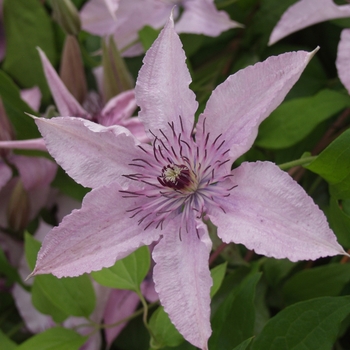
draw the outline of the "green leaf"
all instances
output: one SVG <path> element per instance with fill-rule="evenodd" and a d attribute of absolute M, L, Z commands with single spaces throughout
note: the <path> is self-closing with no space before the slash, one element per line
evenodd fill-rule
<path fill-rule="evenodd" d="M 8 350 L 12 350 L 16 349 L 17 344 L 14 342 L 4 334 L 2 330 L 0 330 L 0 343 L 2 348 Z"/>
<path fill-rule="evenodd" d="M 17 140 L 18 139 L 23 139 L 36 138 L 41 136 L 35 124 L 33 119 L 25 114 L 25 112 L 36 115 L 36 113 L 21 99 L 19 89 L 8 76 L 2 71 L 0 71 L 0 93 L 7 115 L 11 122 L 15 130 Z"/>
<path fill-rule="evenodd" d="M 52 185 L 53 187 L 57 188 L 63 193 L 79 201 L 81 201 L 85 195 L 89 192 L 89 189 L 84 187 L 81 185 L 77 183 L 70 177 L 67 174 L 61 167 L 58 167 L 58 168 L 55 179 L 53 180 Z"/>
<path fill-rule="evenodd" d="M 3 69 L 20 83 L 24 87 L 31 87 L 38 84 L 46 100 L 49 96 L 49 92 L 36 48 L 38 46 L 44 51 L 50 60 L 55 64 L 56 56 L 55 40 L 51 20 L 48 14 L 39 0 L 5 0 L 3 5 L 4 7 L 4 21 L 6 36 L 6 57 L 3 65 Z"/>
<path fill-rule="evenodd" d="M 349 163 L 350 155 L 350 129 L 349 129 L 343 133 L 335 140 L 323 151 L 320 154 L 315 160 L 305 167 L 308 169 L 324 178 L 331 185 L 331 193 L 338 199 L 343 199 L 350 198 L 350 161 Z"/>
<path fill-rule="evenodd" d="M 303 350 L 307 349 L 330 350 L 336 339 L 342 321 L 350 312 L 350 295 L 343 297 L 326 297 L 314 299 L 298 303 L 288 307 L 280 312 L 268 322 L 264 329 L 257 337 L 255 342 L 253 343 L 252 350 Z"/>
<path fill-rule="evenodd" d="M 290 147 L 305 138 L 318 124 L 331 117 L 345 108 L 350 106 L 350 97 L 335 91 L 329 90 L 323 90 L 311 97 L 293 99 L 282 104 L 260 125 L 259 132 L 256 142 L 258 146 L 271 149 L 278 149 Z"/>
<path fill-rule="evenodd" d="M 32 337 L 17 347 L 16 350 L 68 350 L 77 350 L 86 342 L 87 338 L 80 335 L 73 330 L 67 329 L 60 327 L 55 327 L 57 328 L 52 328 L 36 335 Z"/>
<path fill-rule="evenodd" d="M 84 275 L 73 278 L 63 278 L 59 279 L 52 275 L 40 275 L 35 277 L 32 292 L 32 299 L 36 308 L 43 313 L 51 315 L 56 320 L 61 320 L 66 316 L 78 316 L 89 317 L 95 307 L 96 299 L 94 290 L 90 279 L 88 275 Z M 40 243 L 27 233 L 25 236 L 25 248 L 27 260 L 31 268 L 33 269 Z"/>
<path fill-rule="evenodd" d="M 219 289 L 222 283 L 226 272 L 227 264 L 228 263 L 224 263 L 217 266 L 210 270 L 212 279 L 213 279 L 213 284 L 211 288 L 210 294 L 211 298 L 214 296 Z"/>
<path fill-rule="evenodd" d="M 255 316 L 255 307 L 254 303 L 256 286 L 261 276 L 261 273 L 252 273 L 246 277 L 238 287 L 232 290 L 232 291 L 213 316 L 212 323 L 213 332 L 212 336 L 209 340 L 209 348 L 211 349 L 230 350 L 248 338 L 252 337 L 254 332 Z"/>
<path fill-rule="evenodd" d="M 244 350 L 248 349 L 249 346 L 254 338 L 255 337 L 250 337 L 252 338 L 249 338 L 244 341 L 233 349 L 234 350 Z"/>
<path fill-rule="evenodd" d="M 323 296 L 338 296 L 344 287 L 350 280 L 350 264 L 331 264 L 301 271 L 292 276 L 283 286 L 283 293 L 287 304 L 291 304 L 296 302 Z"/>
<path fill-rule="evenodd" d="M 25 253 L 26 259 L 30 269 L 33 270 L 35 266 L 37 254 L 41 246 L 40 242 L 36 240 L 27 232 L 26 231 L 24 236 L 25 240 Z"/>
<path fill-rule="evenodd" d="M 149 271 L 150 265 L 150 256 L 148 247 L 145 246 L 140 248 L 125 258 L 117 261 L 113 267 L 105 268 L 99 271 L 91 273 L 92 277 L 100 284 L 108 287 L 122 289 L 132 290 L 138 293 L 141 283 Z"/>
<path fill-rule="evenodd" d="M 144 49 L 146 51 L 150 48 L 153 43 L 158 36 L 160 32 L 160 30 L 157 30 L 147 25 L 141 29 L 138 34 L 139 34 L 139 38 Z"/>
<path fill-rule="evenodd" d="M 263 265 L 263 268 L 265 276 L 270 286 L 274 287 L 278 285 L 278 284 L 282 279 L 288 275 L 295 265 L 296 264 L 287 259 L 282 259 L 266 258 L 266 259 Z"/>
<path fill-rule="evenodd" d="M 328 213 L 328 217 L 331 227 L 335 233 L 339 242 L 342 246 L 346 248 L 350 248 L 350 234 L 349 236 L 350 228 L 350 216 L 345 213 L 341 208 L 339 204 L 337 199 L 331 196 L 330 201 L 330 208 Z M 340 204 L 343 205 L 343 203 Z"/>
<path fill-rule="evenodd" d="M 1 247 L 0 248 L 0 270 L 1 274 L 3 274 L 12 282 L 16 282 L 21 283 L 21 279 L 17 271 L 8 261 Z"/>
<path fill-rule="evenodd" d="M 155 338 L 156 344 L 157 348 L 162 348 L 166 346 L 174 347 L 182 343 L 184 339 L 181 334 L 177 331 L 175 327 L 171 322 L 167 314 L 161 305 L 152 315 L 149 322 L 149 326 Z"/>

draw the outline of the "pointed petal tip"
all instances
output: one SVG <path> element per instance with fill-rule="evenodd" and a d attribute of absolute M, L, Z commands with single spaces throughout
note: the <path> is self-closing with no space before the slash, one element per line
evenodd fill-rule
<path fill-rule="evenodd" d="M 176 5 L 174 5 L 171 11 L 169 18 L 169 23 L 170 21 L 172 25 L 174 28 L 174 23 L 173 14 L 176 7 Z"/>
<path fill-rule="evenodd" d="M 30 117 L 35 120 L 39 119 L 43 119 L 41 118 L 40 118 L 29 113 L 25 112 L 24 113 Z"/>
<path fill-rule="evenodd" d="M 28 281 L 28 280 L 36 275 L 35 272 L 35 268 L 25 279 L 24 281 Z"/>

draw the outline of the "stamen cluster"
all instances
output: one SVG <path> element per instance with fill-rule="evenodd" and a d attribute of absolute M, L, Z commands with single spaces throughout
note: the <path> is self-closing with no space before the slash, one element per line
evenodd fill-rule
<path fill-rule="evenodd" d="M 224 149 L 225 141 L 220 133 L 212 142 L 210 133 L 205 131 L 205 118 L 203 122 L 203 135 L 197 143 L 191 132 L 186 133 L 183 127 L 181 116 L 179 116 L 181 128 L 180 133 L 175 128 L 174 122 L 170 123 L 167 131 L 159 130 L 159 137 L 152 133 L 154 140 L 152 148 L 145 145 L 138 147 L 143 151 L 144 157 L 135 159 L 129 165 L 142 170 L 142 172 L 125 175 L 128 179 L 142 183 L 142 189 L 135 191 L 122 191 L 125 198 L 143 197 L 147 199 L 144 204 L 128 210 L 132 218 L 140 215 L 139 224 L 145 223 L 145 230 L 153 224 L 157 227 L 161 227 L 167 218 L 171 218 L 182 213 L 182 219 L 185 225 L 188 217 L 194 211 L 198 218 L 202 216 L 210 206 L 218 207 L 225 212 L 224 208 L 215 200 L 219 197 L 228 197 L 235 186 L 227 185 L 227 178 L 233 176 L 222 166 L 230 161 L 228 155 L 229 149 Z"/>

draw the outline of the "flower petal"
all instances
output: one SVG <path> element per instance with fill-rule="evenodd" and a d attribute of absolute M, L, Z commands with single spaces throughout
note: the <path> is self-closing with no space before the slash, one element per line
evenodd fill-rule
<path fill-rule="evenodd" d="M 101 112 L 100 118 L 98 120 L 99 124 L 106 126 L 117 125 L 123 125 L 123 121 L 131 117 L 137 107 L 135 99 L 135 95 L 133 90 L 129 90 L 119 94 L 111 99 L 109 101 L 105 106 Z"/>
<path fill-rule="evenodd" d="M 44 140 L 43 138 L 38 138 L 36 139 L 20 140 L 0 141 L 0 148 L 9 149 L 21 149 L 36 150 L 47 151 Z"/>
<path fill-rule="evenodd" d="M 218 11 L 215 6 L 213 0 L 188 0 L 183 3 L 185 9 L 180 19 L 175 26 L 177 33 L 187 33 L 202 34 L 214 37 L 231 28 L 242 27 L 239 23 L 232 21 L 225 11 Z"/>
<path fill-rule="evenodd" d="M 135 90 L 137 103 L 141 109 L 139 116 L 144 125 L 146 130 L 151 130 L 153 133 L 162 137 L 158 129 L 167 128 L 169 123 L 174 122 L 176 130 L 181 130 L 181 123 L 179 115 L 182 119 L 183 128 L 187 134 L 191 133 L 194 121 L 194 115 L 198 105 L 195 99 L 195 94 L 188 88 L 191 82 L 191 78 L 185 62 L 186 58 L 179 38 L 174 29 L 174 23 L 171 15 L 171 17 L 158 37 L 146 54 L 143 65 L 139 73 Z M 148 135 L 152 138 L 151 134 Z"/>
<path fill-rule="evenodd" d="M 53 180 L 56 174 L 57 168 L 57 164 L 50 160 L 46 158 L 40 157 L 36 157 L 17 155 L 13 155 L 10 160 L 17 168 L 24 186 L 27 191 L 44 187 L 48 187 Z"/>
<path fill-rule="evenodd" d="M 119 4 L 119 0 L 91 0 L 86 2 L 80 12 L 80 17 L 82 24 L 82 28 L 88 32 L 97 35 L 101 36 L 113 34 L 117 27 L 118 23 L 116 19 L 116 12 L 118 8 Z"/>
<path fill-rule="evenodd" d="M 34 334 L 42 332 L 45 330 L 55 326 L 55 322 L 53 320 L 51 316 L 45 315 L 39 312 L 34 306 L 32 302 L 31 293 L 23 289 L 24 288 L 16 283 L 13 288 L 12 293 L 17 309 L 30 332 L 34 333 Z"/>
<path fill-rule="evenodd" d="M 260 123 L 282 102 L 286 95 L 299 78 L 304 69 L 317 50 L 310 53 L 303 51 L 292 52 L 270 57 L 264 61 L 248 67 L 237 72 L 216 88 L 213 92 L 204 111 L 200 116 L 197 125 L 197 136 L 198 142 L 207 136 L 203 129 L 209 130 L 214 140 L 220 133 L 225 141 L 225 148 L 231 148 L 229 156 L 234 160 L 247 151 L 252 145 L 257 135 Z M 206 122 L 206 127 L 202 126 Z"/>
<path fill-rule="evenodd" d="M 111 293 L 106 306 L 104 315 L 103 319 L 105 324 L 114 324 L 121 320 L 125 319 L 129 316 L 135 311 L 138 304 L 139 304 L 140 300 L 136 293 L 128 290 L 121 290 L 113 289 Z M 105 332 L 107 347 L 109 348 L 114 340 L 124 328 L 128 322 L 125 322 L 114 327 L 106 327 Z"/>
<path fill-rule="evenodd" d="M 36 85 L 35 87 L 27 89 L 22 90 L 20 91 L 21 99 L 25 101 L 34 111 L 38 111 L 40 106 L 41 100 L 42 95 L 40 90 Z"/>
<path fill-rule="evenodd" d="M 210 290 L 212 283 L 208 266 L 209 250 L 206 242 L 208 235 L 205 224 L 197 223 L 193 218 L 189 218 L 188 223 L 188 232 L 183 231 L 180 238 L 179 228 L 181 224 L 180 219 L 174 220 L 173 225 L 168 225 L 166 232 L 161 240 L 154 248 L 152 256 L 156 263 L 153 273 L 156 289 L 159 295 L 161 303 L 175 326 L 185 339 L 194 345 L 202 349 L 207 349 L 207 341 L 211 334 L 210 321 Z"/>
<path fill-rule="evenodd" d="M 68 90 L 61 80 L 57 73 L 47 58 L 44 52 L 39 48 L 38 49 L 39 53 L 43 67 L 44 73 L 51 92 L 53 98 L 55 102 L 59 112 L 63 116 L 71 116 L 80 117 L 88 119 L 91 119 L 90 115 L 86 112 L 78 102 Z"/>
<path fill-rule="evenodd" d="M 12 175 L 12 171 L 10 167 L 6 164 L 1 161 L 0 162 L 0 189 L 11 179 Z"/>
<path fill-rule="evenodd" d="M 275 164 L 268 162 L 258 162 L 254 163 L 244 163 L 232 172 L 234 176 L 233 181 L 238 186 L 231 191 L 231 196 L 225 199 L 221 204 L 226 213 L 218 209 L 208 214 L 210 218 L 218 228 L 218 234 L 224 242 L 242 243 L 249 249 L 254 249 L 256 253 L 277 258 L 287 258 L 293 261 L 308 259 L 315 259 L 326 256 L 331 256 L 339 254 L 346 254 L 342 248 L 337 242 L 336 237 L 330 229 L 324 214 L 302 188 L 286 173 L 280 170 Z"/>
<path fill-rule="evenodd" d="M 350 54 L 349 56 L 350 50 L 350 29 L 344 29 L 341 34 L 341 38 L 338 46 L 338 50 L 336 62 L 336 66 L 338 71 L 339 78 L 350 94 Z"/>
<path fill-rule="evenodd" d="M 350 17 L 350 5 L 345 5 L 339 6 L 335 4 L 333 0 L 301 0 L 288 8 L 279 21 L 273 30 L 270 37 L 268 45 L 271 45 L 292 33 L 296 32 L 314 24 L 329 20 L 340 18 Z"/>
<path fill-rule="evenodd" d="M 127 210 L 142 205 L 143 199 L 127 198 L 119 191 L 123 189 L 115 182 L 108 185 L 93 190 L 84 197 L 81 210 L 75 210 L 69 215 L 65 217 L 59 226 L 54 228 L 45 238 L 43 245 L 38 255 L 36 266 L 32 275 L 51 273 L 58 277 L 69 276 L 76 276 L 93 271 L 112 266 L 116 260 L 124 257 L 143 245 L 148 245 L 159 238 L 161 232 L 151 227 L 144 230 L 144 226 L 136 221 L 129 218 L 130 214 Z"/>
<path fill-rule="evenodd" d="M 133 56 L 138 55 L 144 52 L 144 50 L 141 44 L 131 45 L 136 41 L 138 41 L 138 33 L 146 24 L 154 28 L 161 28 L 166 22 L 173 6 L 173 5 L 164 1 L 152 0 L 121 0 L 120 5 L 118 9 L 117 16 L 118 27 L 114 33 L 114 39 L 116 42 L 119 49 L 123 51 L 123 56 Z M 131 49 L 126 48 L 131 46 Z"/>
<path fill-rule="evenodd" d="M 130 167 L 130 162 L 135 158 L 140 158 L 140 154 L 141 150 L 137 148 L 138 142 L 128 130 L 120 126 L 115 126 L 105 127 L 83 119 L 71 117 L 59 117 L 51 119 L 37 118 L 35 120 L 45 140 L 47 148 L 52 156 L 73 179 L 84 186 L 93 188 L 110 183 L 117 180 L 124 184 L 130 181 L 121 175 L 133 173 L 135 170 Z"/>

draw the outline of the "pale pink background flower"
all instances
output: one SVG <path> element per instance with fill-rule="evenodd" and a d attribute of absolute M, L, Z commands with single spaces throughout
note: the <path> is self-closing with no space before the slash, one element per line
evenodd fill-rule
<path fill-rule="evenodd" d="M 185 33 L 202 34 L 214 37 L 231 28 L 243 27 L 238 23 L 231 20 L 226 12 L 217 10 L 213 0 L 90 0 L 85 4 L 80 13 L 83 29 L 93 34 L 101 36 L 109 35 L 113 34 L 119 50 L 123 50 L 123 56 L 133 56 L 141 54 L 144 51 L 140 43 L 135 43 L 138 39 L 138 33 L 144 26 L 148 25 L 156 29 L 163 27 L 167 20 L 170 12 L 175 5 L 174 13 L 177 20 L 175 27 L 178 33 Z M 183 12 L 180 17 L 180 6 L 183 7 Z"/>
<path fill-rule="evenodd" d="M 344 18 L 350 17 L 350 5 L 337 5 L 331 0 L 300 0 L 288 8 L 272 31 L 269 41 L 269 45 L 273 44 L 285 37 L 293 33 L 312 25 L 329 20 Z M 350 94 L 350 29 L 344 29 L 342 32 L 338 48 L 336 64 L 338 72 L 339 78 Z"/>

